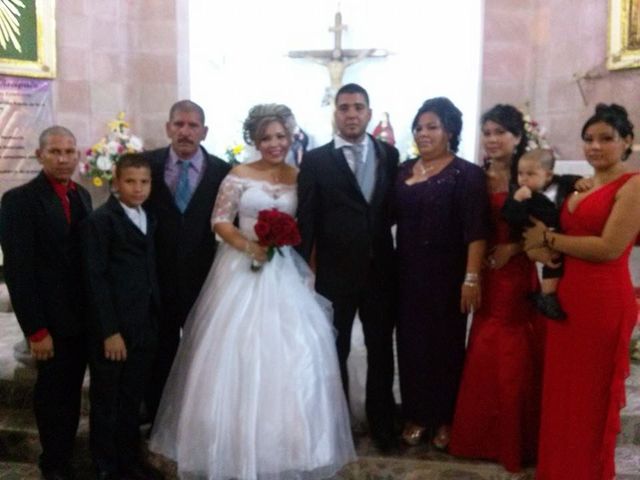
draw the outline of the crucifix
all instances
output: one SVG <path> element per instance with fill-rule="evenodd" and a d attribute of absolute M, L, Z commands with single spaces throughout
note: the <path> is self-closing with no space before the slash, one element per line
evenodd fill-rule
<path fill-rule="evenodd" d="M 328 68 L 330 79 L 330 87 L 328 87 L 323 100 L 323 105 L 328 105 L 331 101 L 333 96 L 342 84 L 344 72 L 348 66 L 367 58 L 379 58 L 386 57 L 389 53 L 385 50 L 373 48 L 365 49 L 342 49 L 342 32 L 347 29 L 347 25 L 343 24 L 341 14 L 338 10 L 335 15 L 335 22 L 333 26 L 329 28 L 329 31 L 334 33 L 334 48 L 330 50 L 314 50 L 290 51 L 288 56 L 292 58 L 298 58 L 309 59 Z"/>

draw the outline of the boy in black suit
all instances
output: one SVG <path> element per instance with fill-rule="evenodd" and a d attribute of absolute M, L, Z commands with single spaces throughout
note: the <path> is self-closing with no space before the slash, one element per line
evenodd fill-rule
<path fill-rule="evenodd" d="M 141 207 L 151 191 L 151 171 L 148 161 L 139 154 L 126 154 L 117 163 L 113 184 L 117 192 L 88 218 L 84 230 L 85 265 L 91 309 L 91 319 L 89 327 L 90 348 L 89 359 L 91 376 L 90 399 L 91 450 L 99 479 L 149 479 L 160 478 L 160 474 L 142 462 L 140 457 L 139 410 L 157 345 L 158 328 L 156 319 L 159 308 L 159 294 L 155 266 L 154 234 L 155 220 Z"/>
<path fill-rule="evenodd" d="M 75 478 L 71 465 L 72 452 L 80 415 L 82 385 L 87 363 L 85 320 L 79 225 L 91 210 L 91 200 L 88 192 L 71 180 L 79 159 L 75 138 L 72 132 L 61 126 L 51 126 L 41 133 L 36 154 L 43 171 L 26 184 L 10 190 L 3 196 L 0 214 L 0 241 L 4 254 L 4 274 L 13 306 L 22 331 L 29 341 L 32 356 L 36 359 L 38 372 L 34 393 L 34 408 L 42 450 L 39 462 L 43 477 L 47 480 L 62 480 Z"/>
<path fill-rule="evenodd" d="M 553 171 L 555 160 L 553 151 L 545 149 L 535 149 L 525 153 L 518 161 L 518 184 L 520 188 L 513 192 L 506 201 L 502 209 L 502 214 L 519 240 L 523 230 L 530 225 L 529 216 L 533 217 L 541 221 L 551 229 L 559 229 L 559 211 L 555 203 L 542 192 L 553 176 Z M 558 320 L 567 318 L 559 303 L 556 293 L 558 282 L 563 273 L 562 264 L 558 262 L 557 266 L 543 265 L 541 291 L 532 295 L 537 308 L 547 317 Z"/>

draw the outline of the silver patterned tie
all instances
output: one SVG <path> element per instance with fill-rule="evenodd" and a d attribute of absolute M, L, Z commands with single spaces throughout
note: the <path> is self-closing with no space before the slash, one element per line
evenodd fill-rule
<path fill-rule="evenodd" d="M 353 164 L 352 169 L 354 174 L 358 180 L 359 184 L 361 180 L 359 176 L 363 162 L 363 144 L 354 144 L 346 147 L 351 151 L 353 160 Z"/>

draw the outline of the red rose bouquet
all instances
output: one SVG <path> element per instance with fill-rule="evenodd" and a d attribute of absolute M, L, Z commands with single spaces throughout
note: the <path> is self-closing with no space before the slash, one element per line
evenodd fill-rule
<path fill-rule="evenodd" d="M 276 209 L 260 210 L 254 229 L 260 245 L 268 247 L 267 252 L 267 258 L 269 262 L 272 259 L 276 251 L 282 256 L 281 247 L 289 245 L 292 246 L 299 244 L 301 240 L 300 234 L 295 219 L 290 215 Z M 262 264 L 254 261 L 251 266 L 252 271 L 257 271 L 261 269 Z"/>

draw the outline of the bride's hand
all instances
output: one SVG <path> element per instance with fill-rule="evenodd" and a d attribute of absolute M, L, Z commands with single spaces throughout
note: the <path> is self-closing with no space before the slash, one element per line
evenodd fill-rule
<path fill-rule="evenodd" d="M 259 245 L 257 242 L 249 241 L 247 248 L 247 253 L 256 261 L 260 263 L 265 263 L 267 260 L 267 251 L 268 247 Z"/>

